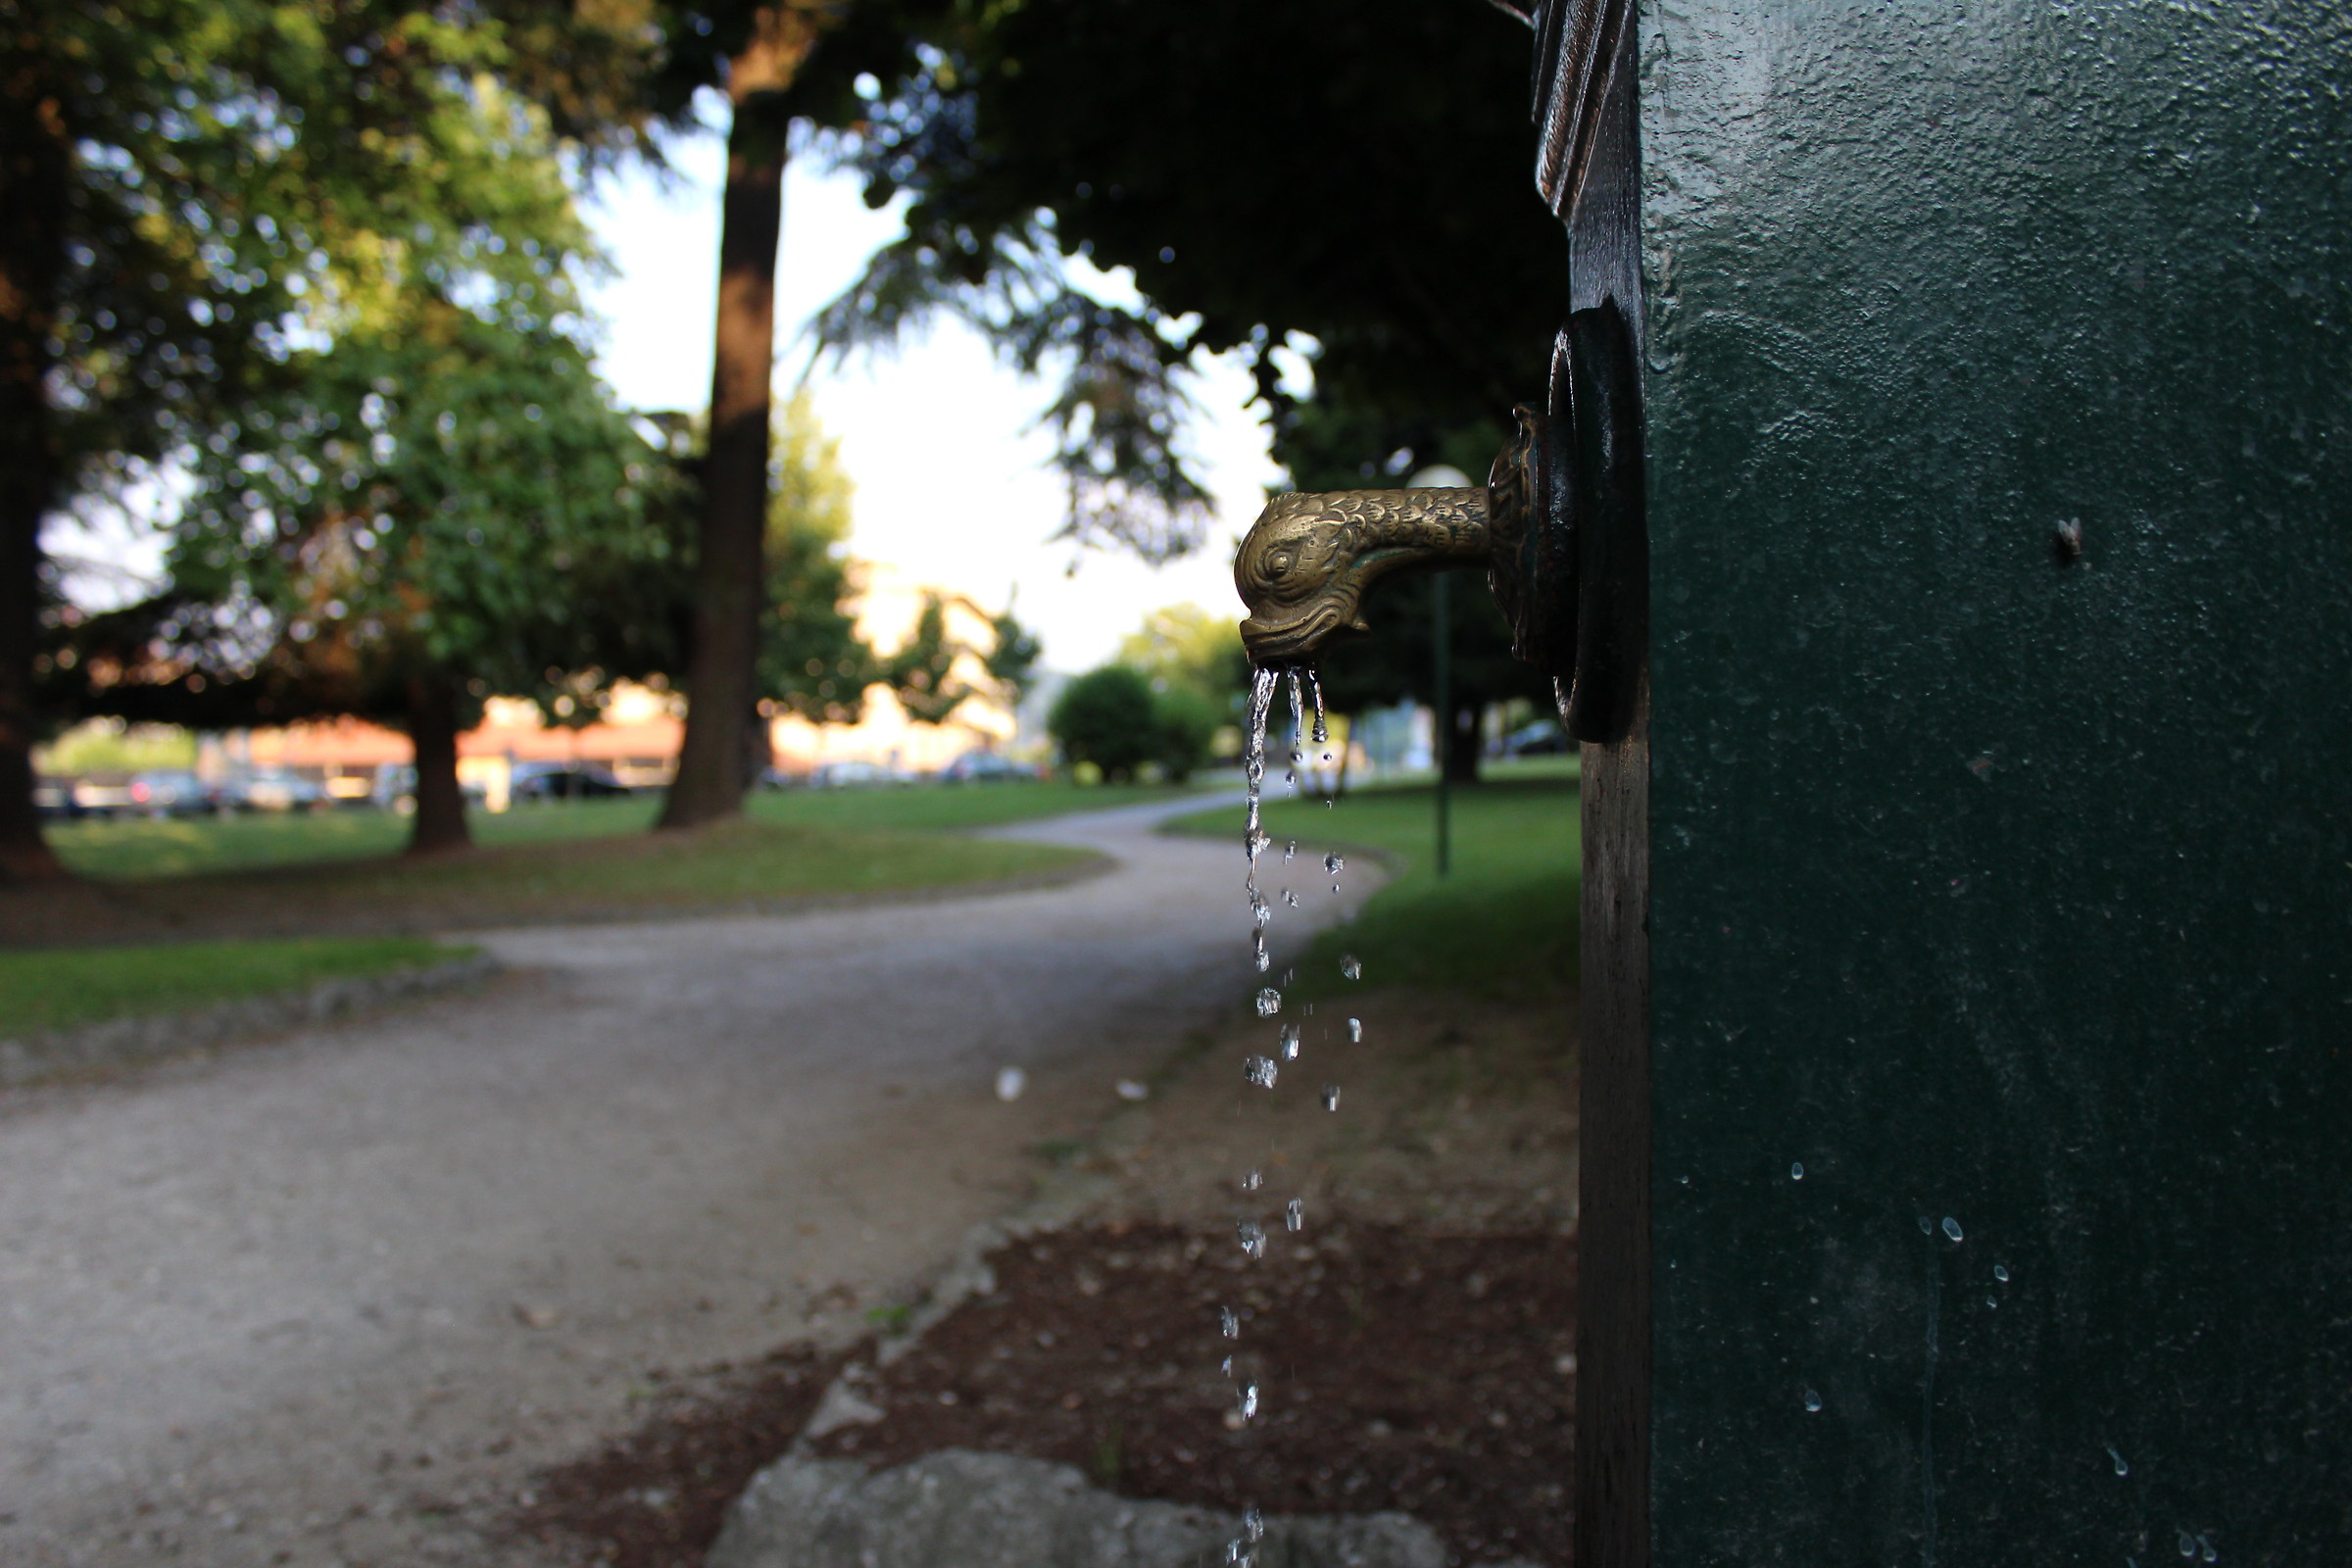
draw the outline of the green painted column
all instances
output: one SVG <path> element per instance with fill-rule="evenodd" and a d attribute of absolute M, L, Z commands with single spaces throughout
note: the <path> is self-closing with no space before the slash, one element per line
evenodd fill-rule
<path fill-rule="evenodd" d="M 2352 1557 L 2352 10 L 2324 4 L 1676 4 L 1645 8 L 1640 39 L 1651 616 L 1649 769 L 1649 1555 L 1659 1565 L 2323 1564 Z"/>

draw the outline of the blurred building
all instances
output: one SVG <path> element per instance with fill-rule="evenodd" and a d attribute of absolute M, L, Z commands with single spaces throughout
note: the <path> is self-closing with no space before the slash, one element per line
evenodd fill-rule
<path fill-rule="evenodd" d="M 675 693 L 624 683 L 593 722 L 550 721 L 526 699 L 492 698 L 479 725 L 460 737 L 460 780 L 494 809 L 505 808 L 513 770 L 519 763 L 558 763 L 604 768 L 631 787 L 664 786 L 672 775 L 683 730 L 684 699 Z M 915 774 L 932 772 L 970 751 L 1007 752 L 1021 730 L 1010 708 L 989 697 L 969 697 L 940 725 L 913 720 L 885 686 L 868 688 L 858 723 L 819 725 L 791 714 L 770 717 L 769 735 L 776 770 L 803 776 L 822 764 L 857 761 Z M 357 719 L 348 718 L 206 736 L 199 749 L 198 771 L 216 780 L 284 772 L 318 782 L 333 798 L 358 800 L 373 791 L 380 769 L 410 763 L 413 750 L 405 733 Z M 904 645 L 923 608 L 925 590 L 885 568 L 868 567 L 858 602 L 858 629 L 869 646 L 888 650 Z M 985 646 L 991 634 L 988 618 L 962 599 L 950 597 L 945 607 L 951 637 L 967 646 Z M 983 692 L 989 684 L 981 661 L 967 654 L 958 659 L 953 677 Z"/>

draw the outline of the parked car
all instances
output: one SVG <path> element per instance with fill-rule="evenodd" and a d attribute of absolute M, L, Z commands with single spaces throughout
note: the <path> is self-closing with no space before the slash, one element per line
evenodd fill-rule
<path fill-rule="evenodd" d="M 1034 769 L 1011 761 L 991 752 L 973 751 L 961 755 L 941 768 L 937 776 L 942 782 L 966 783 L 1035 781 L 1037 775 Z"/>
<path fill-rule="evenodd" d="M 1502 740 L 1499 747 L 1499 756 L 1510 757 L 1563 754 L 1575 749 L 1574 743 L 1555 719 L 1541 718 L 1520 727 Z"/>
<path fill-rule="evenodd" d="M 130 791 L 130 779 L 120 775 L 106 776 L 84 776 L 68 785 L 73 814 L 108 817 L 130 813 L 134 808 Z"/>
<path fill-rule="evenodd" d="M 901 770 L 870 761 L 850 760 L 819 764 L 808 775 L 809 785 L 820 788 L 883 787 L 911 783 L 910 776 Z"/>
<path fill-rule="evenodd" d="M 46 819 L 74 819 L 94 814 L 77 801 L 75 781 L 36 778 L 33 794 L 37 816 Z"/>
<path fill-rule="evenodd" d="M 318 783 L 287 770 L 271 769 L 248 776 L 234 787 L 235 801 L 245 809 L 273 811 L 318 810 L 326 808 L 331 803 L 324 789 Z"/>
<path fill-rule="evenodd" d="M 135 774 L 127 786 L 130 810 L 160 817 L 210 815 L 223 808 L 228 797 L 220 787 L 209 784 L 191 769 L 160 769 Z"/>
<path fill-rule="evenodd" d="M 531 762 L 515 764 L 510 778 L 509 799 L 514 803 L 618 797 L 634 793 L 609 770 L 599 765 L 580 763 Z"/>

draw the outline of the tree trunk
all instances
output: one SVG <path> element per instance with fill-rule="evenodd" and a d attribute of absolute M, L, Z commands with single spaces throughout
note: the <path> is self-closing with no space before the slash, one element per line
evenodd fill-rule
<path fill-rule="evenodd" d="M 662 828 L 691 827 L 740 813 L 746 787 L 747 725 L 755 711 L 758 629 L 764 585 L 763 545 L 768 494 L 770 388 L 773 365 L 773 286 L 782 214 L 782 185 L 790 122 L 782 97 L 814 35 L 809 15 L 785 6 L 761 10 L 752 43 L 729 64 L 732 108 L 720 240 L 720 267 L 713 380 L 686 688 L 690 704 L 678 764 L 659 824 Z"/>
<path fill-rule="evenodd" d="M 1447 781 L 1458 784 L 1476 784 L 1479 780 L 1483 737 L 1479 728 L 1480 705 L 1457 706 L 1446 727 L 1441 750 L 1441 763 Z"/>
<path fill-rule="evenodd" d="M 414 747 L 416 809 L 407 854 L 416 856 L 465 849 L 471 845 L 464 796 L 457 772 L 459 732 L 456 689 L 445 676 L 413 677 L 407 688 L 408 730 Z"/>
<path fill-rule="evenodd" d="M 0 212 L 8 216 L 0 225 L 0 885 L 58 879 L 67 874 L 42 836 L 33 791 L 31 749 L 41 729 L 35 688 L 39 634 L 41 523 L 64 477 L 58 426 L 46 395 L 55 309 L 64 258 L 71 163 L 64 128 L 31 23 L 0 44 Z"/>

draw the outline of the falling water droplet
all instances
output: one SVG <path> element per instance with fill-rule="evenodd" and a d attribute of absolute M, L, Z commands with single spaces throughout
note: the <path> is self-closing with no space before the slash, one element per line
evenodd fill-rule
<path fill-rule="evenodd" d="M 1809 1412 L 1818 1413 L 1823 1407 L 1823 1398 L 1817 1392 L 1809 1388 L 1804 1391 L 1803 1399 L 1804 1408 Z"/>
<path fill-rule="evenodd" d="M 995 1090 L 999 1100 L 1009 1102 L 1019 1098 L 1025 1089 L 1025 1072 L 1018 1066 L 1008 1066 L 1000 1070 L 995 1079 Z"/>
<path fill-rule="evenodd" d="M 1934 1232 L 1934 1223 L 1931 1218 L 1923 1214 L 1918 1217 L 1917 1223 L 1922 1234 L 1932 1236 Z"/>
<path fill-rule="evenodd" d="M 1244 1385 L 1239 1405 L 1240 1414 L 1245 1422 L 1253 1420 L 1258 1410 L 1258 1386 L 1253 1383 Z"/>
<path fill-rule="evenodd" d="M 1244 1191 L 1256 1191 L 1262 1186 L 1262 1174 L 1254 1169 L 1246 1174 L 1241 1184 Z"/>
<path fill-rule="evenodd" d="M 2194 1557 L 2196 1550 L 2196 1544 L 2194 1540 L 2185 1530 L 2178 1531 L 2178 1544 L 2180 1555 L 2185 1558 Z"/>
<path fill-rule="evenodd" d="M 1343 955 L 1340 964 L 1341 972 L 1345 978 L 1351 980 L 1361 979 L 1361 965 L 1359 959 L 1352 954 Z"/>
<path fill-rule="evenodd" d="M 1986 1307 L 1993 1309 L 1997 1309 L 1999 1305 L 1998 1298 L 1988 1294 L 1984 1299 Z"/>
<path fill-rule="evenodd" d="M 1801 1181 L 1804 1177 L 1804 1165 L 1800 1162 L 1792 1162 L 1790 1169 L 1790 1180 L 1795 1181 Z"/>
<path fill-rule="evenodd" d="M 1285 863 L 1289 863 L 1295 860 L 1298 849 L 1298 841 L 1294 839 L 1287 842 L 1284 857 Z"/>
<path fill-rule="evenodd" d="M 1345 868 L 1346 862 L 1344 857 L 1337 853 L 1331 853 L 1325 858 L 1324 864 L 1328 873 L 1336 876 Z"/>
<path fill-rule="evenodd" d="M 1319 678 L 1319 672 L 1310 668 L 1305 674 L 1312 698 L 1313 722 L 1310 737 L 1314 744 L 1320 746 L 1328 742 L 1330 738 L 1326 717 L 1323 694 Z"/>
<path fill-rule="evenodd" d="M 1964 1238 L 1962 1227 L 1955 1217 L 1947 1216 L 1941 1222 L 1941 1231 L 1952 1243 L 1960 1243 Z"/>
<path fill-rule="evenodd" d="M 1291 1024 L 1282 1026 L 1280 1034 L 1281 1055 L 1283 1060 L 1295 1060 L 1298 1057 L 1300 1050 L 1300 1033 L 1298 1025 Z"/>
<path fill-rule="evenodd" d="M 1261 929 L 1269 925 L 1273 916 L 1272 908 L 1262 895 L 1252 888 L 1250 893 L 1250 902 L 1253 926 Z"/>
<path fill-rule="evenodd" d="M 1280 894 L 1285 904 L 1294 908 L 1300 907 L 1300 902 L 1293 891 L 1286 889 Z"/>
<path fill-rule="evenodd" d="M 1237 1221 L 1237 1239 L 1244 1252 L 1252 1258 L 1261 1257 L 1265 1250 L 1265 1237 L 1262 1227 L 1254 1220 Z"/>
<path fill-rule="evenodd" d="M 2201 1535 L 2197 1538 L 2202 1553 L 2202 1560 L 2206 1563 L 2210 1564 L 2218 1561 L 2218 1549 L 2214 1546 L 2206 1536 Z"/>
<path fill-rule="evenodd" d="M 2110 1445 L 2106 1450 L 2113 1463 L 2115 1476 L 2121 1477 L 2129 1475 L 2129 1465 L 2127 1460 L 2114 1446 Z"/>
<path fill-rule="evenodd" d="M 1286 1204 L 1285 1215 L 1286 1229 L 1294 1233 L 1301 1230 L 1303 1223 L 1303 1201 L 1298 1199 L 1293 1199 Z"/>
<path fill-rule="evenodd" d="M 1997 1281 L 2003 1283 L 2009 1282 L 2011 1277 L 2008 1269 L 2002 1264 L 1996 1264 L 1992 1270 L 1993 1278 Z"/>
<path fill-rule="evenodd" d="M 1240 1326 L 1238 1316 L 1231 1307 L 1220 1307 L 1219 1327 L 1222 1337 L 1231 1340 L 1238 1339 Z"/>
<path fill-rule="evenodd" d="M 1261 974 L 1269 970 L 1271 961 L 1263 931 L 1254 934 L 1253 947 L 1253 968 Z"/>
<path fill-rule="evenodd" d="M 1261 988 L 1257 995 L 1255 1001 L 1258 1017 L 1268 1017 L 1275 1016 L 1280 1012 L 1282 1004 L 1282 992 L 1274 987 Z"/>
<path fill-rule="evenodd" d="M 1348 1030 L 1350 1043 L 1360 1043 L 1362 1039 L 1363 1027 L 1360 1018 L 1350 1017 L 1348 1021 Z"/>
<path fill-rule="evenodd" d="M 1324 1108 L 1328 1111 L 1336 1111 L 1341 1096 L 1341 1088 L 1336 1085 L 1326 1085 L 1321 1092 L 1321 1099 Z"/>
<path fill-rule="evenodd" d="M 1275 1086 L 1278 1073 L 1277 1065 L 1271 1058 L 1261 1055 L 1252 1055 L 1247 1059 L 1245 1070 L 1247 1080 L 1254 1086 L 1269 1089 Z"/>
<path fill-rule="evenodd" d="M 1229 1378 L 1233 1375 L 1234 1357 L 1229 1354 L 1223 1358 L 1220 1368 L 1221 1374 Z"/>

